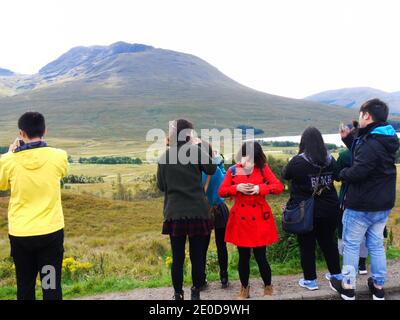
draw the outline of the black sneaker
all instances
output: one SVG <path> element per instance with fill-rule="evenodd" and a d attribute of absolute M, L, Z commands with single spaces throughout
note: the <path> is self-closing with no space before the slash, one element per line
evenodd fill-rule
<path fill-rule="evenodd" d="M 335 278 L 336 277 L 331 277 L 330 281 L 329 281 L 331 289 L 336 292 L 338 292 L 343 300 L 355 300 L 355 290 L 353 289 L 344 289 L 342 285 L 342 281 Z"/>
<path fill-rule="evenodd" d="M 200 300 L 200 289 L 198 288 L 192 287 L 191 290 L 191 300 Z"/>
<path fill-rule="evenodd" d="M 173 300 L 184 300 L 184 292 L 179 293 L 175 292 L 173 298 Z"/>
<path fill-rule="evenodd" d="M 369 279 L 368 277 L 368 286 L 371 293 L 373 297 L 373 300 L 385 300 L 385 296 L 384 289 L 379 289 L 375 287 L 374 282 L 371 276 Z"/>
<path fill-rule="evenodd" d="M 226 272 L 224 272 L 220 274 L 221 284 L 222 289 L 225 289 L 229 287 L 228 273 Z"/>

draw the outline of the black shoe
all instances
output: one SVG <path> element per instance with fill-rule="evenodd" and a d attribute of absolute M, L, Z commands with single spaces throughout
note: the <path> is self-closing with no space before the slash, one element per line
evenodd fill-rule
<path fill-rule="evenodd" d="M 371 276 L 369 279 L 368 277 L 368 286 L 371 293 L 373 297 L 373 300 L 385 300 L 385 296 L 384 289 L 379 289 L 375 287 L 374 282 Z"/>
<path fill-rule="evenodd" d="M 173 300 L 184 300 L 184 293 L 183 291 L 180 293 L 176 293 L 175 291 L 173 298 Z"/>
<path fill-rule="evenodd" d="M 353 289 L 344 289 L 342 285 L 342 281 L 335 278 L 336 277 L 331 277 L 330 282 L 330 286 L 333 291 L 338 292 L 343 300 L 355 300 L 355 290 Z"/>
<path fill-rule="evenodd" d="M 200 300 L 200 289 L 198 288 L 192 287 L 191 290 L 191 300 Z"/>
<path fill-rule="evenodd" d="M 204 284 L 200 287 L 200 291 L 204 291 L 208 289 L 209 285 L 207 280 L 205 280 Z"/>
<path fill-rule="evenodd" d="M 229 287 L 228 273 L 226 272 L 222 273 L 221 273 L 220 277 L 221 281 L 221 285 L 222 289 L 225 289 Z"/>

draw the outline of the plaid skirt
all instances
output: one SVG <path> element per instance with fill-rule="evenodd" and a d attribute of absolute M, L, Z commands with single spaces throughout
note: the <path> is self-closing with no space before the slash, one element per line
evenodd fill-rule
<path fill-rule="evenodd" d="M 188 237 L 197 236 L 206 236 L 210 235 L 212 230 L 214 227 L 214 223 L 212 219 L 183 219 L 179 220 L 168 220 L 163 223 L 162 234 L 169 235 L 174 237 L 181 236 L 190 236 Z"/>

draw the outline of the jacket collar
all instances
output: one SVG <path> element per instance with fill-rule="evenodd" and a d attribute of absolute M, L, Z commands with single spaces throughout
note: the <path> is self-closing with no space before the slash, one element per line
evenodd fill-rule
<path fill-rule="evenodd" d="M 374 122 L 372 123 L 371 123 L 364 128 L 359 128 L 357 135 L 357 137 L 361 137 L 371 133 L 376 128 L 384 126 L 388 126 L 388 123 L 384 122 Z"/>
<path fill-rule="evenodd" d="M 39 148 L 46 147 L 48 146 L 46 142 L 44 141 L 36 141 L 38 142 L 33 142 L 25 144 L 17 148 L 14 152 L 15 153 L 16 153 L 27 150 Z"/>

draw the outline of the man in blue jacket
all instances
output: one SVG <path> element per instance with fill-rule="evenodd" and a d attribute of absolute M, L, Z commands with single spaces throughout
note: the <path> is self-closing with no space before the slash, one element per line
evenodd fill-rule
<path fill-rule="evenodd" d="M 386 122 L 389 114 L 389 109 L 387 105 L 378 99 L 373 99 L 366 102 L 361 106 L 359 118 L 360 129 L 356 137 L 350 134 L 350 128 L 343 127 L 340 133 L 343 141 L 351 151 L 351 167 L 342 169 L 338 177 L 349 185 L 345 200 L 345 209 L 343 219 L 343 266 L 342 271 L 343 281 L 332 278 L 330 282 L 331 288 L 339 293 L 344 300 L 355 300 L 355 285 L 358 266 L 360 245 L 364 237 L 371 257 L 371 269 L 372 277 L 368 279 L 368 286 L 374 300 L 384 300 L 384 286 L 387 269 L 386 257 L 383 238 L 383 232 L 390 213 L 395 204 L 396 190 L 396 176 L 395 155 L 399 147 L 399 140 L 393 127 Z"/>

